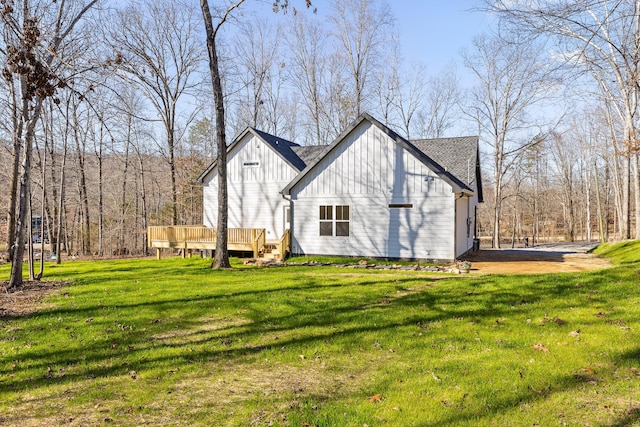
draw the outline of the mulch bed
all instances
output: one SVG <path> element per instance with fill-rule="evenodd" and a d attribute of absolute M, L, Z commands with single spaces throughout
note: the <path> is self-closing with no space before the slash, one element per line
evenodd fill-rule
<path fill-rule="evenodd" d="M 24 281 L 21 287 L 7 290 L 8 281 L 0 281 L 0 319 L 5 318 L 23 316 L 34 312 L 41 308 L 41 301 L 46 295 L 50 294 L 66 285 L 66 282 L 42 281 Z"/>

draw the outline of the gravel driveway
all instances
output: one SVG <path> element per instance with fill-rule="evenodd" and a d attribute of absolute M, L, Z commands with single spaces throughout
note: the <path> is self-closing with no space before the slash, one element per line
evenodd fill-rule
<path fill-rule="evenodd" d="M 477 253 L 464 258 L 472 261 L 472 272 L 490 274 L 523 274 L 565 272 L 574 272 L 607 268 L 611 266 L 609 261 L 586 252 L 596 247 L 598 243 L 550 243 L 528 248 L 521 247 L 512 249 L 511 248 L 499 249 L 483 248 Z"/>

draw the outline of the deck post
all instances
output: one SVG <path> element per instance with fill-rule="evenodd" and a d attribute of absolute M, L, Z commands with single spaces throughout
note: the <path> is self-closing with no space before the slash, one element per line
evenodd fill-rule
<path fill-rule="evenodd" d="M 156 248 L 156 256 L 157 260 L 160 260 L 161 258 L 161 248 Z"/>
<path fill-rule="evenodd" d="M 256 237 L 256 229 L 252 228 L 251 231 L 251 241 L 253 252 L 253 258 L 258 258 L 258 253 Z"/>

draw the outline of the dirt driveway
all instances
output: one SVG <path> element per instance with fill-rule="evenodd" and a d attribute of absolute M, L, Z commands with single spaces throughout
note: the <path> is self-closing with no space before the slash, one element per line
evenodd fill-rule
<path fill-rule="evenodd" d="M 484 274 L 525 274 L 563 272 L 574 272 L 607 268 L 612 265 L 606 260 L 588 253 L 597 244 L 577 243 L 555 243 L 553 244 L 542 244 L 531 248 L 497 249 L 482 249 L 477 253 L 465 258 L 472 262 L 472 272 Z"/>

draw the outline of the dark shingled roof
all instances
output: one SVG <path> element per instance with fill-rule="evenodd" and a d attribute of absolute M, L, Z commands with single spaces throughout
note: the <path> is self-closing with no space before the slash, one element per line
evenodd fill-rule
<path fill-rule="evenodd" d="M 473 183 L 476 178 L 476 167 L 479 163 L 478 154 L 478 136 L 467 136 L 465 137 L 460 137 L 429 139 L 415 140 L 411 141 L 417 148 L 439 164 L 447 171 L 471 188 L 474 188 Z"/>
<path fill-rule="evenodd" d="M 306 166 L 306 164 L 293 149 L 295 147 L 299 147 L 299 145 L 290 141 L 284 139 L 267 133 L 254 128 L 251 129 L 275 151 L 279 153 L 288 163 L 299 171 L 303 170 Z"/>
<path fill-rule="evenodd" d="M 308 165 L 312 163 L 324 153 L 328 146 L 329 145 L 314 145 L 312 146 L 298 146 L 292 147 L 293 151 L 299 156 L 306 165 Z"/>

